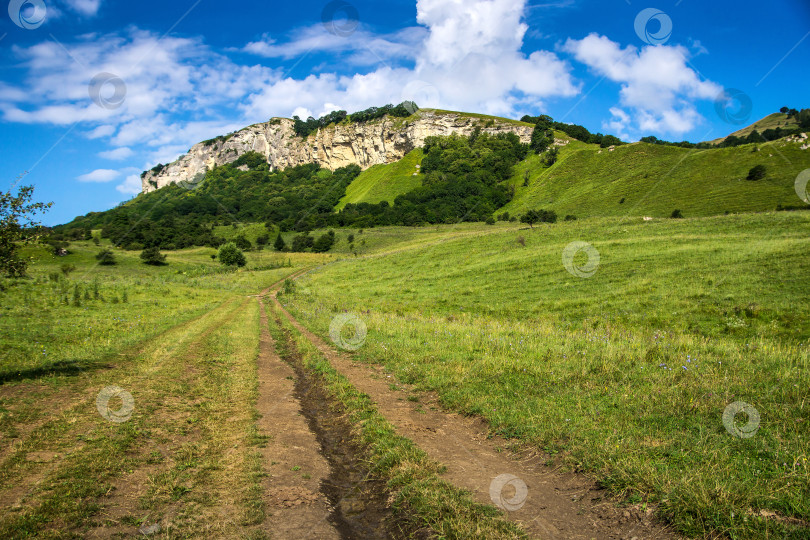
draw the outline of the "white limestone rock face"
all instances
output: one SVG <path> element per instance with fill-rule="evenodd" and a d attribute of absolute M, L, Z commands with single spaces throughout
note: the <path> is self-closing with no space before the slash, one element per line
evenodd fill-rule
<path fill-rule="evenodd" d="M 420 110 L 416 118 L 408 120 L 387 117 L 366 123 L 335 125 L 319 130 L 304 140 L 293 132 L 293 120 L 276 118 L 266 123 L 252 125 L 233 134 L 225 140 L 216 140 L 210 144 L 198 143 L 189 152 L 157 173 L 146 171 L 142 176 L 142 192 L 147 193 L 174 183 L 189 181 L 210 169 L 232 162 L 245 153 L 253 151 L 265 156 L 272 169 L 280 169 L 313 162 L 331 171 L 354 163 L 364 170 L 376 164 L 385 164 L 397 161 L 416 148 L 422 147 L 427 137 L 456 133 L 467 137 L 479 126 L 483 132 L 494 134 L 503 133 L 516 133 L 525 144 L 530 142 L 533 127 L 527 124 L 477 118 L 455 113 L 440 113 L 428 110 Z"/>

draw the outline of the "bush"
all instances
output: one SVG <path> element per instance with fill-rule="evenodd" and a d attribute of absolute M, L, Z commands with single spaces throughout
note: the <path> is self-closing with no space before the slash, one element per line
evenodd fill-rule
<path fill-rule="evenodd" d="M 557 220 L 557 216 L 554 211 L 540 210 L 530 210 L 521 217 L 521 222 L 529 224 L 533 227 L 533 224 L 538 222 L 555 223 Z"/>
<path fill-rule="evenodd" d="M 228 266 L 233 266 L 244 267 L 246 264 L 246 259 L 243 252 L 233 242 L 229 242 L 220 247 L 218 253 L 218 258 L 223 265 Z"/>
<path fill-rule="evenodd" d="M 673 211 L 670 217 L 673 219 L 679 219 L 683 218 L 683 216 L 681 210 L 677 209 Z"/>
<path fill-rule="evenodd" d="M 117 262 L 112 251 L 108 249 L 101 250 L 96 256 L 96 260 L 102 265 L 107 266 L 111 266 L 116 264 Z"/>
<path fill-rule="evenodd" d="M 335 242 L 335 235 L 334 231 L 329 231 L 318 238 L 314 243 L 312 247 L 314 252 L 319 253 L 323 253 L 327 252 L 331 249 Z"/>
<path fill-rule="evenodd" d="M 253 247 L 250 241 L 241 233 L 234 241 L 236 247 L 244 251 L 250 251 Z"/>
<path fill-rule="evenodd" d="M 166 255 L 161 254 L 159 247 L 152 247 L 144 249 L 141 253 L 140 257 L 144 263 L 149 265 L 158 266 L 165 265 Z"/>
<path fill-rule="evenodd" d="M 495 223 L 495 219 L 491 216 L 490 216 L 486 219 L 485 223 L 488 225 L 494 225 Z"/>
<path fill-rule="evenodd" d="M 757 165 L 750 169 L 749 174 L 748 172 L 747 180 L 755 181 L 765 178 L 767 170 L 765 166 L 760 164 L 761 165 Z"/>
<path fill-rule="evenodd" d="M 283 238 L 280 232 L 279 233 L 274 243 L 274 249 L 277 251 L 282 252 L 287 250 L 287 246 L 283 239 Z"/>
<path fill-rule="evenodd" d="M 257 238 L 256 243 L 259 246 L 266 246 L 269 242 L 269 235 L 264 234 L 266 235 L 262 235 Z"/>
<path fill-rule="evenodd" d="M 564 221 L 576 221 L 577 219 L 577 217 L 573 215 L 566 215 L 564 219 Z"/>
<path fill-rule="evenodd" d="M 310 248 L 314 247 L 314 239 L 307 233 L 303 233 L 294 237 L 290 250 L 294 252 L 303 252 Z"/>

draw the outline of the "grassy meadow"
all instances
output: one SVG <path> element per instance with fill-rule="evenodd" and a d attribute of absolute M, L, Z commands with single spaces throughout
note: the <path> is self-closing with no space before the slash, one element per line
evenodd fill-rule
<path fill-rule="evenodd" d="M 68 257 L 54 257 L 42 247 L 28 250 L 34 260 L 26 280 L 3 281 L 0 306 L 0 493 L 0 537 L 124 537 L 143 525 L 171 522 L 165 537 L 262 537 L 261 467 L 257 450 L 266 435 L 256 432 L 256 362 L 259 340 L 259 303 L 251 296 L 297 270 L 311 268 L 281 299 L 294 315 L 316 333 L 328 337 L 331 318 L 345 311 L 357 313 L 369 328 L 365 343 L 355 354 L 359 360 L 383 365 L 401 381 L 437 393 L 449 409 L 485 418 L 494 433 L 550 454 L 556 463 L 591 476 L 635 506 L 650 507 L 689 537 L 806 538 L 810 517 L 808 376 L 810 372 L 810 212 L 779 212 L 676 220 L 604 217 L 528 227 L 513 223 L 338 230 L 334 250 L 326 255 L 249 252 L 247 268 L 228 272 L 210 257 L 211 247 L 168 252 L 168 266 L 144 266 L 135 252 L 115 251 L 117 266 L 97 266 L 93 242 L 72 242 Z M 377 460 L 388 446 L 420 466 L 407 476 L 416 484 L 396 502 L 439 531 L 451 526 L 441 508 L 465 508 L 453 531 L 479 522 L 508 535 L 509 527 L 437 479 L 434 468 L 410 442 L 397 437 L 364 396 L 358 394 L 287 324 L 270 323 L 284 355 L 295 345 L 307 365 L 321 373 L 355 420 L 368 423 L 361 435 Z M 119 425 L 104 420 L 94 406 L 99 390 L 112 384 L 132 392 L 136 405 L 130 420 Z M 721 419 L 728 405 L 741 400 L 757 409 L 761 421 L 750 438 L 733 437 Z M 598 266 L 582 251 L 563 259 L 567 245 L 587 241 L 599 256 Z M 221 232 L 259 234 L 262 224 Z M 577 277 L 576 270 L 596 270 L 590 277 Z M 76 267 L 66 275 L 59 268 L 66 263 Z"/>
<path fill-rule="evenodd" d="M 590 219 L 524 229 L 512 224 L 458 228 L 442 227 L 445 236 L 438 242 L 410 241 L 370 256 L 339 261 L 299 279 L 295 293 L 282 300 L 309 328 L 327 337 L 331 318 L 344 311 L 358 313 L 368 327 L 368 337 L 356 357 L 386 366 L 402 380 L 438 393 L 449 408 L 486 418 L 493 432 L 551 453 L 572 469 L 584 471 L 634 504 L 655 505 L 659 513 L 688 536 L 723 534 L 733 538 L 805 538 L 810 517 L 808 377 L 810 373 L 810 290 L 805 279 L 810 269 L 810 213 L 800 212 L 725 216 L 686 220 Z M 752 438 L 734 437 L 722 424 L 725 407 L 739 400 L 754 406 L 762 418 Z M 601 256 L 596 272 L 588 279 L 568 273 L 561 258 L 566 246 L 575 241 L 589 242 Z M 585 268 L 587 258 L 581 251 L 572 264 Z M 745 414 L 735 419 L 745 425 Z"/>

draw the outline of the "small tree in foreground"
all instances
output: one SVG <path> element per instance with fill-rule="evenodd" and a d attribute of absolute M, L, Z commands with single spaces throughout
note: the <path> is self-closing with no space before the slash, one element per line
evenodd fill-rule
<path fill-rule="evenodd" d="M 161 254 L 159 247 L 155 246 L 155 247 L 146 248 L 141 252 L 140 257 L 145 264 L 156 266 L 166 265 L 166 255 Z"/>
<path fill-rule="evenodd" d="M 754 181 L 763 179 L 766 176 L 767 170 L 765 166 L 760 164 L 755 166 L 751 168 L 748 174 L 747 179 L 748 180 Z"/>
<path fill-rule="evenodd" d="M 682 219 L 683 217 L 682 213 L 680 209 L 677 209 L 673 211 L 670 217 L 673 219 Z"/>
<path fill-rule="evenodd" d="M 96 255 L 96 259 L 100 265 L 109 266 L 115 265 L 117 262 L 112 251 L 108 249 L 104 249 Z"/>
<path fill-rule="evenodd" d="M 18 248 L 23 244 L 32 243 L 38 240 L 38 236 L 28 233 L 40 224 L 32 219 L 37 213 L 47 211 L 54 203 L 31 203 L 34 186 L 24 186 L 19 188 L 16 195 L 10 190 L 6 192 L 0 192 L 0 272 L 10 277 L 20 277 L 25 274 L 29 261 L 18 256 Z"/>
<path fill-rule="evenodd" d="M 246 264 L 246 259 L 244 254 L 233 242 L 229 242 L 220 247 L 218 253 L 218 258 L 221 263 L 226 266 L 233 266 L 244 267 Z"/>
<path fill-rule="evenodd" d="M 274 243 L 274 249 L 277 251 L 282 252 L 287 250 L 287 246 L 280 232 L 279 233 Z"/>

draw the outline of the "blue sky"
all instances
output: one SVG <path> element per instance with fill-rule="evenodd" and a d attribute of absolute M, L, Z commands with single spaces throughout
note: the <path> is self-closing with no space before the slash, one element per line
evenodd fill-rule
<path fill-rule="evenodd" d="M 139 172 L 158 163 L 171 161 L 199 141 L 277 116 L 320 115 L 336 109 L 357 110 L 412 98 L 420 105 L 516 117 L 543 113 L 632 141 L 649 134 L 670 140 L 711 140 L 729 133 L 781 107 L 809 108 L 810 4 L 807 0 L 736 1 L 654 0 L 424 0 L 372 2 L 358 0 L 278 2 L 246 0 L 236 4 L 206 0 L 115 2 L 108 0 L 10 0 L 8 13 L 0 13 L 0 106 L 1 190 L 7 189 L 27 170 L 23 183 L 37 185 L 37 199 L 56 202 L 44 223 L 60 224 L 86 212 L 104 210 L 132 197 L 140 189 Z M 750 111 L 732 98 L 733 89 L 750 98 Z M 726 118 L 716 112 L 718 99 Z"/>

